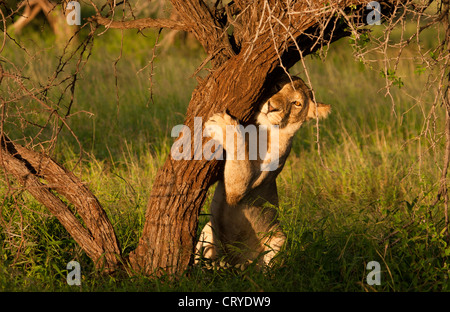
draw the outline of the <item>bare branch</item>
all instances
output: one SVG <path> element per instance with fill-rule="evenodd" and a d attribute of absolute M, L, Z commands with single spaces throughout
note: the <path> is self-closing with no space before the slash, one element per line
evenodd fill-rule
<path fill-rule="evenodd" d="M 190 26 L 183 22 L 173 20 L 169 19 L 159 19 L 145 18 L 133 20 L 125 21 L 116 21 L 97 15 L 97 16 L 89 18 L 88 21 L 94 21 L 103 26 L 114 29 L 137 29 L 141 30 L 147 28 L 164 28 L 177 30 L 188 31 L 192 30 Z"/>

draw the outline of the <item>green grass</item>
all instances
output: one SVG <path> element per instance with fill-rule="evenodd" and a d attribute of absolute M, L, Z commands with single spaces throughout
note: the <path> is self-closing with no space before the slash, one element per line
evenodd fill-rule
<path fill-rule="evenodd" d="M 391 91 L 395 106 L 382 90 L 385 81 L 378 70 L 370 70 L 353 59 L 347 38 L 331 45 L 326 62 L 308 56 L 307 63 L 311 80 L 318 100 L 332 105 L 333 111 L 329 118 L 320 122 L 320 156 L 317 151 L 315 122 L 303 127 L 296 136 L 292 153 L 278 180 L 281 224 L 288 237 L 286 247 L 279 256 L 279 263 L 265 274 L 250 267 L 243 272 L 207 271 L 194 267 L 176 282 L 163 277 L 156 279 L 119 273 L 112 276 L 101 276 L 94 268 L 90 260 L 47 209 L 38 204 L 25 192 L 6 192 L 5 183 L 0 187 L 5 193 L 1 208 L 0 255 L 0 290 L 51 291 L 363 291 L 408 291 L 449 290 L 449 270 L 447 262 L 450 251 L 443 233 L 443 205 L 430 206 L 437 193 L 444 141 L 440 139 L 434 146 L 431 135 L 420 136 L 432 102 L 432 91 L 425 93 L 426 75 L 418 75 L 414 62 L 401 62 L 398 74 L 405 84 L 401 89 L 394 87 Z M 67 130 L 61 133 L 53 156 L 85 181 L 104 206 L 112 222 L 124 252 L 128 253 L 136 247 L 143 225 L 148 195 L 158 168 L 163 162 L 171 145 L 170 131 L 173 126 L 181 123 L 196 80 L 190 77 L 205 56 L 196 48 L 187 50 L 180 43 L 166 51 L 159 50 L 154 69 L 153 102 L 149 102 L 149 67 L 139 72 L 151 59 L 155 33 L 147 30 L 144 37 L 132 31 L 124 32 L 122 56 L 117 63 L 117 88 L 114 75 L 114 63 L 120 54 L 121 31 L 110 31 L 96 39 L 91 56 L 77 82 L 74 105 L 69 124 L 77 136 L 76 140 Z M 31 31 L 20 42 L 35 54 L 33 62 L 26 63 L 24 53 L 16 46 L 8 45 L 2 55 L 21 65 L 25 75 L 44 83 L 55 68 L 58 53 L 51 48 L 52 36 L 43 40 Z M 68 286 L 66 282 L 66 264 L 75 258 L 82 265 L 82 287 Z M 366 264 L 372 260 L 379 261 L 382 271 L 380 286 L 368 286 Z M 29 126 L 23 129 L 9 127 L 10 136 L 33 136 L 36 130 Z M 437 107 L 437 137 L 443 126 L 443 108 Z M 297 65 L 291 72 L 305 77 L 302 67 Z M 29 116 L 40 122 L 44 118 L 37 113 Z M 417 97 L 424 94 L 418 104 L 408 94 Z M 203 225 L 208 219 L 203 215 L 199 221 Z M 85 151 L 80 154 L 77 139 Z M 32 41 L 38 41 L 38 47 L 32 47 Z M 24 102 L 25 107 L 32 107 L 33 103 Z M 208 211 L 209 197 L 203 211 Z"/>

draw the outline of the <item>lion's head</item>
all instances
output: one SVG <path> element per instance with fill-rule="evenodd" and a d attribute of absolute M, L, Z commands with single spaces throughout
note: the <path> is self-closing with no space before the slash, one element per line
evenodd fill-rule
<path fill-rule="evenodd" d="M 263 125 L 277 125 L 281 128 L 291 125 L 298 125 L 298 128 L 304 122 L 317 117 L 322 118 L 326 117 L 331 110 L 331 106 L 321 103 L 317 103 L 317 108 L 313 101 L 312 92 L 299 76 L 290 78 L 286 77 L 274 85 L 273 95 L 261 105 L 260 112 L 257 116 L 257 123 Z"/>

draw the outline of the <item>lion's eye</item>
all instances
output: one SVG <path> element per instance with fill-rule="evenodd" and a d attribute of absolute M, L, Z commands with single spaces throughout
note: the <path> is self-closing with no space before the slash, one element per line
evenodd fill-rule
<path fill-rule="evenodd" d="M 301 107 L 302 105 L 303 104 L 299 101 L 294 101 L 290 104 L 297 106 L 295 107 Z"/>

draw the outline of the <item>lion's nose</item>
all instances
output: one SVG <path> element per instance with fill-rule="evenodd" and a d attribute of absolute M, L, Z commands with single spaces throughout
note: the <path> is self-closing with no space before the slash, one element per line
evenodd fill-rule
<path fill-rule="evenodd" d="M 270 100 L 268 103 L 268 113 L 275 111 L 278 111 L 278 109 L 271 105 Z"/>

